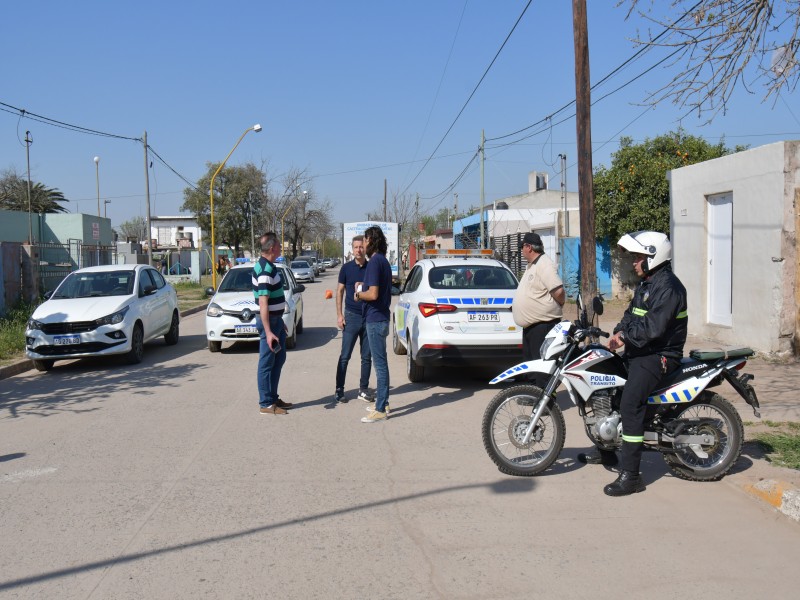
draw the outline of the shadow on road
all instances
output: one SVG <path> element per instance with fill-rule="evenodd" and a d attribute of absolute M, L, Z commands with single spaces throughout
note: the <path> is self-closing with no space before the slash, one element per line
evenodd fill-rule
<path fill-rule="evenodd" d="M 65 412 L 79 413 L 100 410 L 96 402 L 109 397 L 112 392 L 127 391 L 133 401 L 137 397 L 154 395 L 157 388 L 172 388 L 179 389 L 186 377 L 206 365 L 196 363 L 168 364 L 173 360 L 201 348 L 205 340 L 203 336 L 183 336 L 177 346 L 166 346 L 162 340 L 146 344 L 143 362 L 137 365 L 126 364 L 118 357 L 103 357 L 57 362 L 51 371 L 26 377 L 14 377 L 4 380 L 0 393 L 0 418 L 13 418 L 25 415 L 32 415 L 45 417 Z"/>
<path fill-rule="evenodd" d="M 123 554 L 84 564 L 48 571 L 22 578 L 0 581 L 0 591 L 28 586 L 47 581 L 89 572 L 138 561 L 151 557 L 165 555 L 207 545 L 230 541 L 292 527 L 299 527 L 298 534 L 311 524 L 340 516 L 390 505 L 397 505 L 424 498 L 476 489 L 485 488 L 496 494 L 526 493 L 534 489 L 536 482 L 529 478 L 519 479 L 504 479 L 488 483 L 479 483 L 440 488 L 403 496 L 388 498 L 383 500 L 305 516 L 197 540 L 188 540 L 184 542 L 147 551 Z"/>

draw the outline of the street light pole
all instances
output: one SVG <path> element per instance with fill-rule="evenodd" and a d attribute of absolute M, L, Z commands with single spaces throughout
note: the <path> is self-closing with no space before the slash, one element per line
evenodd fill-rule
<path fill-rule="evenodd" d="M 251 131 L 259 132 L 263 129 L 260 124 L 257 124 L 245 130 L 231 150 L 212 176 L 210 184 L 210 214 L 211 220 L 212 272 L 212 286 L 216 290 L 216 272 L 217 264 L 215 238 L 214 215 L 214 207 L 213 198 L 214 180 L 247 133 Z"/>
<path fill-rule="evenodd" d="M 248 197 L 249 199 L 248 204 L 250 212 L 251 244 L 251 258 L 255 258 L 255 246 L 254 227 L 253 220 L 252 197 L 252 191 L 248 191 Z"/>
<path fill-rule="evenodd" d="M 93 160 L 96 166 L 96 179 L 97 201 L 97 216 L 100 217 L 100 202 L 99 179 L 99 163 L 100 159 L 99 156 L 95 156 Z"/>

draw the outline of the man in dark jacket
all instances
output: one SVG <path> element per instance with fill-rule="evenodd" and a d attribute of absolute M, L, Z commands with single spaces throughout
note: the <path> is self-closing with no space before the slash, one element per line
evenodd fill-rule
<path fill-rule="evenodd" d="M 624 235 L 617 244 L 632 254 L 634 271 L 642 279 L 628 308 L 609 341 L 609 350 L 615 350 L 624 345 L 628 362 L 628 378 L 621 397 L 622 436 L 621 471 L 616 481 L 604 487 L 604 492 L 610 496 L 622 496 L 644 491 L 645 486 L 640 476 L 639 469 L 643 447 L 647 398 L 658 385 L 665 374 L 675 369 L 679 365 L 687 335 L 687 298 L 685 288 L 671 269 L 671 244 L 665 234 L 651 231 L 642 231 Z M 611 464 L 616 464 L 616 454 L 602 450 L 597 454 L 581 454 L 578 458 L 581 462 Z"/>

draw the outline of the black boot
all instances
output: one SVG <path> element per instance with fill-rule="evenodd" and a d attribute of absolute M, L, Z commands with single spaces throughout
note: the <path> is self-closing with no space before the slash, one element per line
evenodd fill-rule
<path fill-rule="evenodd" d="M 577 460 L 584 464 L 601 464 L 605 466 L 615 466 L 618 462 L 617 454 L 613 451 L 599 449 L 595 452 L 589 453 L 579 453 L 577 456 Z"/>
<path fill-rule="evenodd" d="M 627 471 L 622 470 L 616 481 L 604 487 L 604 494 L 611 496 L 624 496 L 644 491 L 646 488 L 639 474 L 635 472 Z"/>

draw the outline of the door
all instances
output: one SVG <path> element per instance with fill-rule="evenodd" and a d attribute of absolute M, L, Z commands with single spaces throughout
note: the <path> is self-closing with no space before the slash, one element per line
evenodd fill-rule
<path fill-rule="evenodd" d="M 709 323 L 727 326 L 732 326 L 732 193 L 726 193 L 708 197 L 707 282 L 707 318 Z"/>

